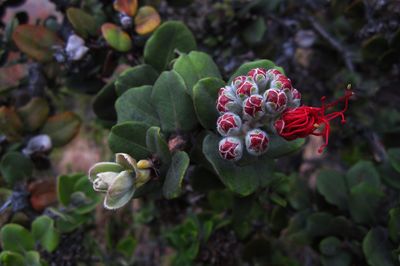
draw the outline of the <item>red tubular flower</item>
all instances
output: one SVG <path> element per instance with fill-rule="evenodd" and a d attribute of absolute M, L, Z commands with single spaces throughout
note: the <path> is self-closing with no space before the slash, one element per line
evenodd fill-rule
<path fill-rule="evenodd" d="M 333 102 L 325 105 L 325 97 L 321 98 L 322 107 L 317 107 L 303 106 L 285 111 L 278 120 L 274 124 L 276 130 L 279 135 L 287 140 L 293 140 L 299 138 L 304 138 L 310 135 L 321 136 L 325 137 L 325 143 L 317 151 L 322 154 L 323 149 L 327 146 L 330 132 L 330 126 L 329 121 L 341 116 L 342 123 L 346 123 L 344 113 L 348 108 L 348 103 L 349 99 L 353 94 L 352 90 L 347 90 L 344 96 Z M 328 108 L 336 106 L 339 102 L 344 102 L 344 108 L 340 111 L 333 112 L 328 114 L 324 114 Z M 322 131 L 318 131 L 321 127 L 323 125 Z"/>

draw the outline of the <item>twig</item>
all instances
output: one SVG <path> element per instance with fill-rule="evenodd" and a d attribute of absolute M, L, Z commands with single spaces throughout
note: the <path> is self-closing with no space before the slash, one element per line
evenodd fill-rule
<path fill-rule="evenodd" d="M 346 49 L 341 43 L 334 38 L 316 21 L 314 17 L 310 16 L 307 16 L 307 20 L 311 23 L 311 25 L 317 33 L 321 35 L 329 44 L 341 54 L 344 60 L 346 66 L 350 71 L 354 72 L 354 66 L 351 58 L 352 56 L 351 52 Z"/>

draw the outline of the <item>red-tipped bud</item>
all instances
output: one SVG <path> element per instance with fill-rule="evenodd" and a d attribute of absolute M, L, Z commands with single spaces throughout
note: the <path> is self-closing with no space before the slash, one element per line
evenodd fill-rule
<path fill-rule="evenodd" d="M 294 88 L 291 92 L 291 100 L 292 104 L 294 107 L 298 107 L 300 106 L 301 98 L 301 94 L 298 90 Z"/>
<path fill-rule="evenodd" d="M 272 113 L 278 113 L 283 111 L 286 109 L 288 100 L 287 96 L 284 92 L 277 89 L 268 89 L 264 94 L 267 110 Z"/>
<path fill-rule="evenodd" d="M 221 88 L 220 87 L 218 94 L 218 96 L 221 96 L 222 94 L 229 93 L 234 93 L 234 91 L 232 87 L 230 86 L 226 86 Z"/>
<path fill-rule="evenodd" d="M 250 95 L 256 94 L 258 93 L 258 89 L 257 84 L 250 80 L 246 80 L 246 81 L 239 85 L 236 90 L 236 95 L 242 100 L 247 99 L 245 98 L 252 96 Z"/>
<path fill-rule="evenodd" d="M 252 78 L 255 82 L 261 82 L 266 80 L 267 78 L 266 73 L 266 69 L 262 68 L 256 68 L 251 70 L 250 70 L 247 75 Z"/>
<path fill-rule="evenodd" d="M 286 92 L 290 92 L 293 88 L 290 79 L 288 78 L 284 75 L 278 75 L 272 80 L 271 84 L 271 88 L 276 88 L 282 90 Z"/>
<path fill-rule="evenodd" d="M 282 74 L 279 70 L 275 69 L 269 69 L 266 73 L 267 76 L 269 80 L 271 80 L 275 79 L 278 75 L 282 75 Z"/>
<path fill-rule="evenodd" d="M 219 153 L 222 158 L 228 160 L 232 161 L 236 161 L 240 159 L 242 157 L 243 151 L 243 146 L 239 138 L 233 137 L 227 137 L 222 139 L 219 143 Z"/>
<path fill-rule="evenodd" d="M 231 87 L 227 86 L 228 87 L 221 88 L 219 92 L 219 94 L 216 105 L 217 106 L 217 110 L 221 113 L 230 112 L 228 111 L 235 112 L 240 112 L 241 108 L 241 106 L 240 102 L 237 98 Z"/>
<path fill-rule="evenodd" d="M 252 95 L 244 101 L 243 106 L 243 115 L 245 119 L 257 119 L 259 118 L 265 114 L 264 99 L 261 95 L 255 94 L 256 95 Z"/>
<path fill-rule="evenodd" d="M 233 87 L 236 88 L 237 88 L 243 84 L 248 78 L 247 76 L 241 75 L 243 76 L 239 76 L 233 79 L 232 84 Z"/>
<path fill-rule="evenodd" d="M 229 112 L 228 112 L 219 117 L 217 121 L 217 129 L 219 133 L 223 136 L 229 136 L 236 135 L 240 132 L 242 124 L 242 122 L 239 116 L 233 113 Z"/>
<path fill-rule="evenodd" d="M 263 131 L 259 129 L 253 129 L 247 133 L 245 141 L 246 145 L 246 148 L 249 154 L 257 156 L 263 154 L 267 151 L 269 143 L 269 138 L 266 132 Z"/>

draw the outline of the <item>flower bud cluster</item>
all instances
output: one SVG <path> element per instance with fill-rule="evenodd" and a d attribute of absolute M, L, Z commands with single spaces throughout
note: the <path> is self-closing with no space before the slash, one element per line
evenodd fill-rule
<path fill-rule="evenodd" d="M 234 78 L 231 84 L 220 89 L 218 95 L 216 107 L 220 115 L 217 121 L 217 131 L 224 137 L 219 144 L 219 152 L 222 158 L 233 161 L 239 160 L 243 154 L 243 145 L 250 155 L 258 156 L 263 154 L 267 151 L 269 143 L 269 139 L 268 135 L 265 131 L 266 124 L 272 119 L 273 120 L 289 108 L 294 108 L 300 106 L 301 95 L 292 85 L 290 80 L 278 70 L 274 69 L 267 70 L 262 68 L 256 68 L 249 71 L 246 75 L 242 75 Z"/>

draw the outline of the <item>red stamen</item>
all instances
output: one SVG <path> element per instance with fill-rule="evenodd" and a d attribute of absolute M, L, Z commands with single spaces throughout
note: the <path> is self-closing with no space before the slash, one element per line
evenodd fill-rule
<path fill-rule="evenodd" d="M 321 98 L 321 107 L 315 107 L 303 106 L 289 110 L 283 113 L 280 119 L 284 122 L 284 126 L 279 135 L 288 140 L 293 140 L 297 138 L 303 138 L 309 136 L 307 135 L 323 136 L 325 140 L 324 144 L 319 147 L 318 152 L 321 153 L 328 144 L 330 131 L 330 126 L 329 121 L 341 116 L 341 122 L 346 123 L 344 113 L 348 108 L 348 103 L 349 99 L 353 94 L 352 90 L 347 90 L 344 96 L 333 102 L 326 104 L 326 98 L 325 96 Z M 344 107 L 342 110 L 326 114 L 325 113 L 329 108 L 334 107 L 341 102 L 344 102 Z M 323 125 L 323 128 L 321 132 L 316 131 Z"/>

